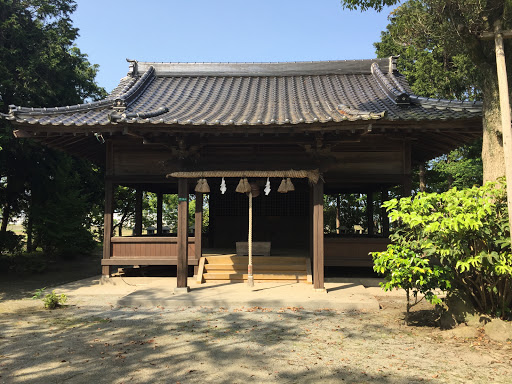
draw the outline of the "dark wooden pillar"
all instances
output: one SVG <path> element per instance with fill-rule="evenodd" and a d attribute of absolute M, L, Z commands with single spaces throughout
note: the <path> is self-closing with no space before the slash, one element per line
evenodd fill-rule
<path fill-rule="evenodd" d="M 195 239 L 195 255 L 196 259 L 200 259 L 202 256 L 202 232 L 203 210 L 203 193 L 196 193 L 195 219 L 195 225 L 194 229 Z"/>
<path fill-rule="evenodd" d="M 134 235 L 137 236 L 141 236 L 142 234 L 142 198 L 143 196 L 142 189 L 138 188 L 136 189 L 135 216 L 135 220 Z"/>
<path fill-rule="evenodd" d="M 373 202 L 374 204 L 373 197 L 373 191 L 369 191 L 368 193 L 367 191 L 367 227 L 368 235 L 373 235 L 374 233 L 374 223 L 373 219 L 374 211 Z"/>
<path fill-rule="evenodd" d="M 114 172 L 113 167 L 113 145 L 112 141 L 108 140 L 105 145 L 106 145 L 105 190 L 104 220 L 103 252 L 103 259 L 106 260 L 111 258 L 111 239 L 113 232 L 113 211 L 114 209 L 113 204 L 114 200 L 113 183 L 109 178 L 112 177 Z M 107 265 L 102 265 L 102 275 L 108 277 L 111 275 L 111 266 Z"/>
<path fill-rule="evenodd" d="M 337 195 L 336 193 L 336 222 L 335 220 L 336 226 L 336 234 L 340 234 L 340 225 L 341 227 L 340 218 L 340 212 L 341 200 L 339 192 Z"/>
<path fill-rule="evenodd" d="M 309 257 L 312 261 L 314 257 L 314 228 L 313 224 L 314 222 L 313 205 L 314 207 L 313 197 L 314 193 L 313 188 L 312 186 L 309 190 Z"/>
<path fill-rule="evenodd" d="M 402 196 L 405 197 L 411 196 L 412 186 L 412 180 L 410 175 L 406 176 L 404 176 L 402 184 Z"/>
<path fill-rule="evenodd" d="M 163 231 L 163 194 L 161 191 L 157 192 L 157 235 L 162 235 Z"/>
<path fill-rule="evenodd" d="M 180 178 L 178 181 L 178 217 L 177 240 L 178 255 L 177 268 L 177 291 L 188 291 L 187 279 L 188 277 L 188 180 Z"/>
<path fill-rule="evenodd" d="M 381 209 L 382 225 L 382 235 L 386 237 L 390 236 L 389 235 L 389 227 L 390 229 L 389 223 L 389 219 L 388 214 L 386 208 L 382 207 Z M 387 201 L 389 197 L 388 195 L 388 191 L 389 190 L 385 189 L 381 191 L 381 205 L 386 201 Z"/>
<path fill-rule="evenodd" d="M 104 228 L 103 251 L 103 259 L 110 259 L 111 255 L 111 241 L 113 225 L 113 185 L 111 181 L 107 180 L 105 183 L 105 200 L 104 223 Z M 102 276 L 110 276 L 111 272 L 111 266 L 103 265 L 102 268 Z"/>
<path fill-rule="evenodd" d="M 313 186 L 313 221 L 312 225 L 313 239 L 313 277 L 314 289 L 319 290 L 324 290 L 324 223 L 323 200 L 323 181 L 319 179 L 318 183 Z"/>
<path fill-rule="evenodd" d="M 403 146 L 403 180 L 402 184 L 403 190 L 403 196 L 410 196 L 412 188 L 412 177 L 411 173 L 412 165 L 411 167 L 412 160 L 411 153 L 412 155 L 411 148 L 411 144 L 410 140 L 405 140 Z"/>

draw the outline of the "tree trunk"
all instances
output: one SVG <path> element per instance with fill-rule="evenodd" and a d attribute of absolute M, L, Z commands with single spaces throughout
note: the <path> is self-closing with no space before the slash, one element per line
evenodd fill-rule
<path fill-rule="evenodd" d="M 425 170 L 425 164 L 423 163 L 419 165 L 419 188 L 420 192 L 425 192 L 426 190 Z"/>
<path fill-rule="evenodd" d="M 484 94 L 483 117 L 483 139 L 482 150 L 483 172 L 483 182 L 495 180 L 500 177 L 505 176 L 505 167 L 502 136 L 499 97 L 497 84 L 496 73 L 487 74 L 483 90 Z"/>
<path fill-rule="evenodd" d="M 7 231 L 7 227 L 10 217 L 11 208 L 9 202 L 6 202 L 2 210 L 2 220 L 1 227 L 0 231 L 3 233 Z"/>
<path fill-rule="evenodd" d="M 27 252 L 32 252 L 33 250 L 33 199 L 33 191 L 32 189 L 31 194 L 29 200 L 29 205 L 27 215 L 26 233 L 27 237 L 27 242 L 26 246 Z"/>

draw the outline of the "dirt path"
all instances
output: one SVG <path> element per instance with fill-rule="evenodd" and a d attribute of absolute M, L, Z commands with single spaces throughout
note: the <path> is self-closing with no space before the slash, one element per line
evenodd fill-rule
<path fill-rule="evenodd" d="M 512 346 L 510 342 L 502 344 L 491 342 L 474 331 L 465 335 L 474 336 L 466 339 L 461 332 L 443 331 L 428 325 L 430 313 L 427 306 L 415 316 L 423 322 L 417 326 L 404 326 L 402 319 L 403 302 L 398 297 L 378 297 L 383 309 L 377 312 L 308 311 L 298 308 L 210 308 L 200 307 L 171 309 L 161 308 L 69 307 L 51 311 L 42 310 L 39 302 L 27 301 L 4 302 L 0 307 L 0 383 L 7 383 L 243 383 L 251 382 L 302 383 L 424 383 L 510 383 L 512 375 Z"/>

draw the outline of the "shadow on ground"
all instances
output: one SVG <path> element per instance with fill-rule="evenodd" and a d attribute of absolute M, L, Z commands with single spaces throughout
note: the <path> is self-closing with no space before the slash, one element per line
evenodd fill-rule
<path fill-rule="evenodd" d="M 338 314 L 327 311 L 303 311 L 296 309 L 269 310 L 264 308 L 215 309 L 203 309 L 193 312 L 185 310 L 169 312 L 162 308 L 149 310 L 126 308 L 108 312 L 91 310 L 87 313 L 65 308 L 55 312 L 38 312 L 29 316 L 20 314 L 0 319 L 3 342 L 3 356 L 0 381 L 16 381 L 28 383 L 57 382 L 89 383 L 94 382 L 120 383 L 128 381 L 149 383 L 168 382 L 204 382 L 227 383 L 258 382 L 304 382 L 413 383 L 422 381 L 421 375 L 409 375 L 404 371 L 386 372 L 365 368 L 366 363 L 352 358 L 344 350 L 347 340 L 356 343 L 363 343 L 367 334 L 376 332 L 372 323 L 362 322 L 358 328 L 344 329 L 344 317 L 357 315 Z M 326 325 L 333 327 L 330 339 L 321 339 Z M 396 331 L 379 327 L 378 332 L 391 335 Z"/>

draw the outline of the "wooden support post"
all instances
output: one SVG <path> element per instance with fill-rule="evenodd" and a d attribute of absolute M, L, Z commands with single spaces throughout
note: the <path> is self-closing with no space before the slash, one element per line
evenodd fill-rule
<path fill-rule="evenodd" d="M 106 144 L 106 154 L 105 175 L 107 179 L 105 181 L 105 193 L 104 216 L 104 225 L 103 248 L 103 259 L 110 259 L 112 255 L 111 244 L 111 240 L 113 233 L 113 222 L 114 198 L 113 183 L 108 178 L 112 176 L 114 172 L 113 167 L 113 144 L 111 140 L 107 140 Z M 108 278 L 111 274 L 111 266 L 105 265 L 102 268 L 102 275 Z"/>
<path fill-rule="evenodd" d="M 369 191 L 368 193 L 367 191 L 367 227 L 368 235 L 373 235 L 374 233 L 374 223 L 373 219 L 374 211 L 373 202 L 374 204 L 373 197 L 373 191 Z"/>
<path fill-rule="evenodd" d="M 202 232 L 203 210 L 203 193 L 196 193 L 195 219 L 194 236 L 195 234 L 195 256 L 198 261 L 202 256 Z"/>
<path fill-rule="evenodd" d="M 313 239 L 313 281 L 315 290 L 324 290 L 324 234 L 323 189 L 323 181 L 319 179 L 318 183 L 313 186 L 313 221 L 312 225 Z"/>
<path fill-rule="evenodd" d="M 336 233 L 339 234 L 340 234 L 340 225 L 341 227 L 340 218 L 340 208 L 341 204 L 340 193 L 336 194 Z"/>
<path fill-rule="evenodd" d="M 107 180 L 105 183 L 105 200 L 104 223 L 104 228 L 103 251 L 103 259 L 110 259 L 111 255 L 111 241 L 113 224 L 113 186 L 112 182 Z M 109 277 L 111 273 L 111 266 L 105 265 L 102 268 L 102 276 Z"/>
<path fill-rule="evenodd" d="M 314 217 L 313 210 L 314 212 L 313 205 L 314 207 L 313 198 L 314 193 L 313 191 L 313 187 L 312 187 L 310 188 L 309 189 L 309 257 L 312 261 L 313 260 L 314 254 L 314 231 L 313 229 Z"/>
<path fill-rule="evenodd" d="M 188 274 L 188 180 L 184 178 L 178 178 L 178 217 L 177 240 L 178 255 L 177 268 L 177 286 L 175 293 L 189 292 L 189 288 L 187 284 Z"/>
<path fill-rule="evenodd" d="M 163 194 L 160 190 L 157 193 L 157 219 L 156 217 L 157 223 L 157 235 L 162 235 L 163 231 Z"/>
<path fill-rule="evenodd" d="M 142 234 L 142 202 L 143 194 L 141 189 L 137 187 L 136 191 L 136 195 L 135 214 L 135 222 L 134 235 L 137 236 L 141 236 Z"/>
<path fill-rule="evenodd" d="M 390 229 L 389 223 L 389 219 L 388 214 L 386 208 L 381 207 L 382 227 L 382 235 L 386 237 L 390 236 L 389 235 L 389 227 Z M 381 191 L 381 205 L 386 201 L 389 199 L 388 192 L 387 188 Z"/>
<path fill-rule="evenodd" d="M 403 144 L 403 180 L 402 184 L 403 192 L 403 196 L 411 196 L 412 186 L 412 174 L 411 176 L 412 168 L 412 149 L 410 140 L 406 139 Z"/>
<path fill-rule="evenodd" d="M 407 197 L 411 196 L 412 188 L 412 180 L 410 176 L 411 175 L 408 175 L 403 177 L 402 186 L 402 197 Z"/>
<path fill-rule="evenodd" d="M 495 49 L 497 70 L 499 91 L 503 144 L 506 183 L 507 189 L 507 200 L 509 219 L 509 224 L 510 236 L 512 239 L 512 143 L 511 118 L 508 84 L 503 38 L 503 34 L 501 30 L 501 24 L 497 23 L 495 27 Z"/>

